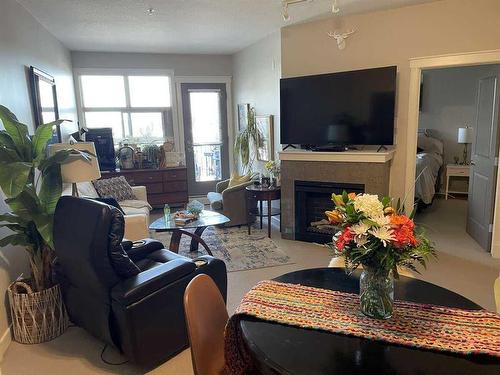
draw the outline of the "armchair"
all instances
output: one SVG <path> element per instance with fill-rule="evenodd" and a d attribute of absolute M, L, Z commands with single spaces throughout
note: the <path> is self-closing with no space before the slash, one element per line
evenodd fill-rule
<path fill-rule="evenodd" d="M 158 241 L 147 239 L 136 247 L 131 241 L 122 242 L 124 231 L 124 218 L 119 210 L 103 203 L 88 199 L 65 196 L 58 201 L 54 221 L 54 239 L 56 256 L 55 275 L 62 288 L 64 301 L 72 322 L 85 329 L 98 338 L 118 348 L 132 362 L 147 369 L 158 365 L 187 347 L 188 342 L 183 304 L 184 290 L 192 278 L 201 273 L 209 275 L 213 278 L 225 299 L 227 290 L 227 276 L 224 262 L 209 256 L 201 256 L 197 262 L 169 251 Z"/>
<path fill-rule="evenodd" d="M 246 225 L 248 220 L 247 217 L 247 205 L 246 192 L 245 188 L 253 183 L 253 181 L 246 182 L 230 187 L 229 186 L 229 179 L 217 183 L 216 188 L 216 192 L 209 192 L 207 196 L 212 210 L 219 212 L 228 217 L 230 221 L 226 226 L 231 226 Z"/>

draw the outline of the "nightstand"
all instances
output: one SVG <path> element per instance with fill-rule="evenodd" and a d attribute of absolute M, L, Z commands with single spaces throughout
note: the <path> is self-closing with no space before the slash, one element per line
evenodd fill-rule
<path fill-rule="evenodd" d="M 470 175 L 470 165 L 465 165 L 449 164 L 446 166 L 445 191 L 445 199 L 448 199 L 448 194 L 468 194 L 468 191 L 450 191 L 449 188 L 450 178 L 455 177 L 465 177 L 468 179 Z"/>

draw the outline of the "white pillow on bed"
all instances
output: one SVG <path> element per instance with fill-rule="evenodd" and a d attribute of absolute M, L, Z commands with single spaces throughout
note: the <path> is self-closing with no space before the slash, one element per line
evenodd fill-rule
<path fill-rule="evenodd" d="M 436 138 L 423 134 L 419 134 L 418 137 L 417 147 L 418 147 L 429 153 L 435 153 L 441 155 L 443 154 L 444 149 L 443 142 L 440 140 Z"/>

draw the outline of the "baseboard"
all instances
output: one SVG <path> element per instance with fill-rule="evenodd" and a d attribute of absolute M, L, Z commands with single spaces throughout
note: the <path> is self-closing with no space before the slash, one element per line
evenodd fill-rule
<path fill-rule="evenodd" d="M 4 355 L 8 348 L 12 340 L 11 331 L 11 326 L 9 326 L 7 330 L 3 333 L 0 339 L 0 363 L 3 361 Z"/>

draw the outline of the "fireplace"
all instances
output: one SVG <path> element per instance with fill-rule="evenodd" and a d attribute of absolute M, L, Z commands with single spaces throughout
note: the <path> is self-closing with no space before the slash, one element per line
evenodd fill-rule
<path fill-rule="evenodd" d="M 309 181 L 298 181 L 296 180 L 294 184 L 295 188 L 295 239 L 310 242 L 325 243 L 331 241 L 332 236 L 335 232 L 335 228 L 320 221 L 326 219 L 324 212 L 333 208 L 333 203 L 331 200 L 332 193 L 341 194 L 344 190 L 348 192 L 364 193 L 365 187 L 363 184 L 352 184 Z"/>

